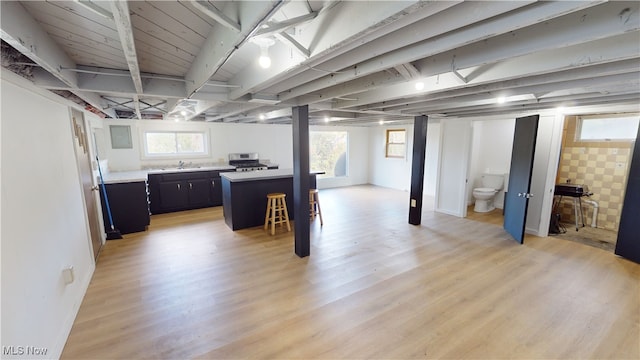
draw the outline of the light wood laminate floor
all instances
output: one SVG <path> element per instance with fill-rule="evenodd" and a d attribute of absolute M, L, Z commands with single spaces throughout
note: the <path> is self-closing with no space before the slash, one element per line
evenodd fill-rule
<path fill-rule="evenodd" d="M 149 231 L 106 243 L 62 356 L 66 359 L 149 358 L 162 359 L 311 358 L 326 359 L 354 358 L 547 359 L 553 358 L 640 359 L 640 266 L 603 250 L 553 238 L 526 237 L 524 246 L 513 242 L 500 226 L 463 219 L 424 210 L 421 226 L 408 225 L 408 193 L 371 186 L 320 190 L 325 226 L 313 222 L 311 257 L 300 259 L 293 252 L 293 232 L 270 236 L 260 227 L 233 232 L 225 225 L 221 208 L 216 208 L 153 216 Z"/>

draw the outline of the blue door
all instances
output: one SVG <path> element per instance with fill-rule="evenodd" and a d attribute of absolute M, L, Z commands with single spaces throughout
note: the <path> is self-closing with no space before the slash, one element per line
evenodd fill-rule
<path fill-rule="evenodd" d="M 640 221 L 640 144 L 637 143 L 640 138 L 640 127 L 639 129 L 635 144 L 631 161 L 625 194 L 618 232 L 618 236 L 614 253 L 637 263 L 640 263 L 640 231 L 639 227 Z"/>
<path fill-rule="evenodd" d="M 505 196 L 504 215 L 504 229 L 518 242 L 522 244 L 524 236 L 527 211 L 528 199 L 534 195 L 530 191 L 531 178 L 537 134 L 539 115 L 533 115 L 516 119 L 515 131 L 513 144 L 510 170 L 508 186 L 508 190 Z"/>

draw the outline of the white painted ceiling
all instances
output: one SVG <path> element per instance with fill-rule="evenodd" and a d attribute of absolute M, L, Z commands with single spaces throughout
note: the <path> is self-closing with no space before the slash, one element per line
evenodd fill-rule
<path fill-rule="evenodd" d="M 311 123 L 366 125 L 388 122 L 409 122 L 417 115 L 460 117 L 533 111 L 561 106 L 637 105 L 640 101 L 640 2 L 565 1 L 551 2 L 516 1 L 474 2 L 450 1 L 332 1 L 328 0 L 258 1 L 1 1 L 1 39 L 24 56 L 10 64 L 3 58 L 3 66 L 10 69 L 28 69 L 29 78 L 42 88 L 75 95 L 108 117 L 174 119 L 200 121 L 290 123 L 291 107 L 309 105 Z M 257 65 L 260 48 L 253 40 L 263 36 L 276 40 L 269 50 L 273 65 L 267 70 Z M 415 88 L 418 81 L 425 85 L 420 91 Z"/>

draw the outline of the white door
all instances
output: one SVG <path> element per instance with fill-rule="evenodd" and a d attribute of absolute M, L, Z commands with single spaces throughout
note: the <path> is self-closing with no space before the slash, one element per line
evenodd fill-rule
<path fill-rule="evenodd" d="M 97 204 L 94 196 L 93 191 L 99 191 L 99 187 L 94 182 L 91 166 L 91 159 L 89 149 L 89 140 L 83 113 L 72 108 L 71 112 L 75 151 L 78 168 L 81 178 L 84 198 L 89 226 L 91 242 L 94 258 L 97 258 L 102 246 L 102 231 L 100 227 L 98 208 L 99 204 Z"/>
<path fill-rule="evenodd" d="M 435 211 L 460 217 L 465 217 L 467 210 L 466 188 L 468 183 L 468 172 L 472 134 L 471 120 L 461 119 L 442 119 L 440 127 L 441 132 L 439 158 L 439 169 L 437 179 L 435 205 Z"/>

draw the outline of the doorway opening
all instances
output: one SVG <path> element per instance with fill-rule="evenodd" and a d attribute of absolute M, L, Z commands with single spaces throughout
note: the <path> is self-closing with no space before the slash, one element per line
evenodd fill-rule
<path fill-rule="evenodd" d="M 556 179 L 556 187 L 550 224 L 549 235 L 565 240 L 578 242 L 613 252 L 615 248 L 627 181 L 638 125 L 639 114 L 627 114 L 618 114 L 570 116 L 565 117 L 559 162 Z"/>
<path fill-rule="evenodd" d="M 504 223 L 504 206 L 505 194 L 508 189 L 508 183 L 509 173 L 515 129 L 515 117 L 505 119 L 487 119 L 477 120 L 472 122 L 473 129 L 468 177 L 467 196 L 467 219 L 475 221 L 493 224 L 502 227 Z M 490 197 L 488 206 L 477 206 L 478 198 L 478 189 L 495 188 L 495 194 Z"/>

